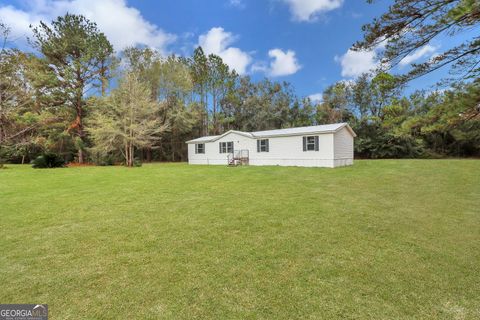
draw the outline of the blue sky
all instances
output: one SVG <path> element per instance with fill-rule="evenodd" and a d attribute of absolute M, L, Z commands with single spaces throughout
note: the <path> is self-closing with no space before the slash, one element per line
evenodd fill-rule
<path fill-rule="evenodd" d="M 381 14 L 392 1 L 377 1 L 372 5 L 363 0 L 178 0 L 149 1 L 143 0 L 55 0 L 1 0 L 0 5 L 0 19 L 12 27 L 13 38 L 19 46 L 26 46 L 25 38 L 30 35 L 28 26 L 41 20 L 50 21 L 56 16 L 67 12 L 83 14 L 98 23 L 101 30 L 105 32 L 118 51 L 127 46 L 136 45 L 153 47 L 166 54 L 174 53 L 188 56 L 197 45 L 201 44 L 207 52 L 221 55 L 226 62 L 240 73 L 256 78 L 269 77 L 275 80 L 291 82 L 299 95 L 317 97 L 328 85 L 340 80 L 352 79 L 377 64 L 375 51 L 359 53 L 348 51 L 352 44 L 362 38 L 361 26 Z M 408 58 L 413 63 L 433 56 L 442 46 L 437 41 Z M 441 72 L 411 83 L 411 88 L 428 89 L 438 79 Z M 407 64 L 396 71 L 409 70 Z"/>

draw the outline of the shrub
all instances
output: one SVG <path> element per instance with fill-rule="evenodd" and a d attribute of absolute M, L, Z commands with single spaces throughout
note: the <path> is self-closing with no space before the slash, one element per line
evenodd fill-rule
<path fill-rule="evenodd" d="M 95 164 L 99 166 L 111 166 L 115 165 L 116 160 L 114 156 L 110 155 L 102 157 L 98 157 L 95 163 Z"/>
<path fill-rule="evenodd" d="M 65 162 L 63 158 L 58 155 L 54 153 L 46 153 L 44 154 L 39 156 L 35 159 L 32 162 L 32 167 L 35 168 L 52 168 L 63 167 L 65 166 Z"/>
<path fill-rule="evenodd" d="M 133 164 L 134 167 L 141 167 L 142 165 L 142 163 L 140 159 L 139 158 L 135 158 Z"/>

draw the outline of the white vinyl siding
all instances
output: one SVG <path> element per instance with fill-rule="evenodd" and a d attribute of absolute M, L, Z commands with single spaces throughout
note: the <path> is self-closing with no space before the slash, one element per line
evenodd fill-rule
<path fill-rule="evenodd" d="M 225 143 L 225 148 L 227 148 L 226 143 L 231 142 L 232 146 L 235 150 L 249 150 L 249 164 L 253 165 L 318 167 L 335 167 L 353 164 L 353 135 L 347 128 L 343 128 L 335 133 L 324 133 L 308 135 L 293 135 L 273 137 L 267 137 L 255 138 L 232 132 L 214 141 L 209 142 L 205 142 L 205 154 L 195 154 L 195 143 L 188 143 L 189 164 L 194 164 L 227 165 L 228 161 L 228 153 L 219 153 L 220 147 L 220 143 Z M 318 151 L 303 151 L 303 139 L 309 136 L 318 137 Z M 257 152 L 261 140 L 268 140 L 268 152 Z"/>
<path fill-rule="evenodd" d="M 335 159 L 353 159 L 354 155 L 353 149 L 354 151 L 354 139 L 350 133 L 347 128 L 343 128 L 334 134 L 334 153 Z"/>
<path fill-rule="evenodd" d="M 200 142 L 205 144 L 205 154 L 195 154 L 195 144 L 193 143 L 188 144 L 188 155 L 190 164 L 199 164 L 218 165 L 222 165 L 227 164 L 228 158 L 229 153 L 220 153 L 219 142 L 233 142 L 233 149 L 238 150 L 246 149 L 250 150 L 250 158 L 256 150 L 256 141 L 248 137 L 234 133 L 231 133 L 213 142 Z"/>

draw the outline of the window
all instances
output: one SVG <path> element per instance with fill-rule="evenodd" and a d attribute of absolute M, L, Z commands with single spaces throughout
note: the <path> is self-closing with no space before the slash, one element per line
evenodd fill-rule
<path fill-rule="evenodd" d="M 233 142 L 220 142 L 219 145 L 219 152 L 222 153 L 233 153 L 234 149 Z"/>
<path fill-rule="evenodd" d="M 319 151 L 319 137 L 317 136 L 305 136 L 307 137 L 303 137 L 303 151 Z"/>
<path fill-rule="evenodd" d="M 310 136 L 306 137 L 306 150 L 309 151 L 314 151 L 315 149 L 315 137 L 313 136 Z"/>
<path fill-rule="evenodd" d="M 205 152 L 205 144 L 195 144 L 195 153 L 198 154 L 204 154 Z"/>
<path fill-rule="evenodd" d="M 257 140 L 257 152 L 269 152 L 269 139 L 260 139 L 262 140 Z"/>

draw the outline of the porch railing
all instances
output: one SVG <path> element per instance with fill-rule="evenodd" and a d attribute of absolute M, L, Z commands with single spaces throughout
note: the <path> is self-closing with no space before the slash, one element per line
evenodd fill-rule
<path fill-rule="evenodd" d="M 240 150 L 234 150 L 233 153 L 229 153 L 228 156 L 228 165 L 234 165 L 232 166 L 241 165 L 248 165 L 249 163 L 249 150 L 247 149 L 242 149 Z"/>

